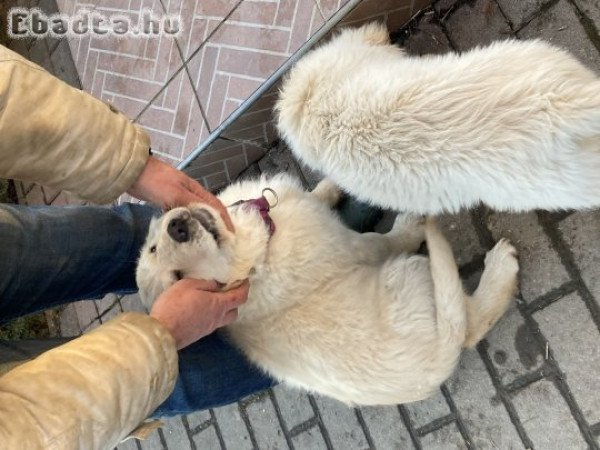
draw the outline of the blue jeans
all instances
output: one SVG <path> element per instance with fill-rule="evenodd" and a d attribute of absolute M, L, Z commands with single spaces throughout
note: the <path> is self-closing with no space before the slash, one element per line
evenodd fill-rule
<path fill-rule="evenodd" d="M 17 317 L 77 300 L 101 298 L 108 293 L 127 294 L 137 291 L 135 280 L 135 269 L 140 249 L 145 239 L 151 217 L 159 212 L 148 205 L 127 204 L 117 207 L 73 206 L 61 207 L 29 207 L 18 205 L 0 205 L 0 324 Z M 224 405 L 273 385 L 274 381 L 255 368 L 221 333 L 217 332 L 202 339 L 179 353 L 179 375 L 174 392 L 155 412 L 154 416 L 166 416 L 186 413 Z"/>

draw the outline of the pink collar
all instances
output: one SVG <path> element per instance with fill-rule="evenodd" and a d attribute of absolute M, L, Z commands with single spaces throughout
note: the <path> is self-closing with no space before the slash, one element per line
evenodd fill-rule
<path fill-rule="evenodd" d="M 269 214 L 270 209 L 276 206 L 278 202 L 278 197 L 276 193 L 270 188 L 265 188 L 262 192 L 262 196 L 258 198 L 249 200 L 241 200 L 229 206 L 234 206 L 241 205 L 248 210 L 257 210 L 265 223 L 269 231 L 271 237 L 274 233 L 276 228 L 274 223 L 272 219 Z M 264 195 L 267 191 L 272 193 L 276 200 L 275 204 L 272 207 L 269 202 Z"/>

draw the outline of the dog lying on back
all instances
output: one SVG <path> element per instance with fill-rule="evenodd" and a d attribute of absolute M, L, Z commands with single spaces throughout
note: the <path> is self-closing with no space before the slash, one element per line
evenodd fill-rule
<path fill-rule="evenodd" d="M 143 302 L 149 307 L 161 292 L 182 277 L 214 279 L 228 286 L 248 277 L 251 281 L 248 301 L 239 308 L 238 320 L 226 329 L 234 343 L 239 346 L 249 359 L 278 380 L 352 404 L 377 405 L 401 403 L 425 399 L 453 373 L 463 346 L 474 346 L 509 307 L 516 286 L 518 266 L 514 248 L 505 240 L 500 241 L 487 255 L 479 286 L 472 296 L 465 295 L 450 246 L 432 221 L 425 224 L 415 216 L 399 215 L 389 234 L 357 233 L 344 227 L 330 207 L 337 202 L 340 192 L 334 184 L 325 180 L 311 193 L 306 192 L 290 177 L 282 175 L 273 178 L 242 182 L 228 187 L 218 198 L 228 206 L 236 233 L 229 232 L 217 212 L 206 205 L 198 204 L 172 210 L 153 222 L 138 265 L 137 280 Z M 266 217 L 256 201 L 238 203 L 240 200 L 259 199 L 267 186 L 277 193 L 278 203 Z M 414 253 L 425 238 L 429 251 L 429 258 Z"/>
<path fill-rule="evenodd" d="M 418 57 L 408 56 L 390 42 L 386 28 L 375 23 L 359 28 L 346 30 L 299 61 L 284 82 L 276 108 L 279 130 L 297 157 L 313 168 L 321 171 L 344 189 L 360 199 L 388 208 L 425 214 L 435 214 L 445 211 L 454 212 L 481 202 L 496 210 L 524 211 L 534 209 L 580 209 L 600 206 L 600 79 L 566 52 L 541 41 L 504 41 L 463 53 Z"/>

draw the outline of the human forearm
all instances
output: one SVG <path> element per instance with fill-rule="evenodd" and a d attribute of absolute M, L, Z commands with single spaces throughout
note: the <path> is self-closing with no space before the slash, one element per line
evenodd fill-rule
<path fill-rule="evenodd" d="M 150 144 L 149 137 L 126 117 L 99 100 L 62 82 L 34 64 L 5 48 L 0 46 L 0 176 L 36 182 L 53 187 L 70 191 L 85 199 L 100 203 L 109 202 L 131 187 L 146 165 Z"/>
<path fill-rule="evenodd" d="M 50 351 L 0 377 L 0 440 L 6 448 L 77 449 L 112 448 L 163 402 L 172 391 L 177 375 L 178 363 L 174 340 L 168 331 L 155 320 L 143 314 L 128 313 L 69 343 Z"/>

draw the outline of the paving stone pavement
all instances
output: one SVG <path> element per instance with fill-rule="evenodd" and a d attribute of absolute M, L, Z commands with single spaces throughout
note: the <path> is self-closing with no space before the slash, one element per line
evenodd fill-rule
<path fill-rule="evenodd" d="M 519 250 L 521 267 L 519 295 L 509 312 L 474 350 L 465 351 L 456 372 L 434 397 L 419 403 L 386 407 L 351 408 L 334 401 L 279 386 L 231 405 L 165 421 L 165 426 L 144 442 L 126 441 L 118 449 L 315 449 L 327 448 L 428 449 L 480 448 L 485 449 L 600 449 L 600 440 L 600 211 L 555 213 L 501 214 L 481 208 L 442 218 L 440 222 L 452 244 L 467 288 L 476 285 L 486 251 L 501 237 L 509 237 Z M 592 69 L 600 73 L 600 6 L 597 0 L 439 0 L 412 23 L 403 43 L 409 52 L 421 54 L 461 51 L 499 39 L 540 37 L 570 50 Z M 136 296 L 110 296 L 102 300 L 81 302 L 66 307 L 60 316 L 63 335 L 77 335 L 99 325 L 122 311 L 144 310 Z M 314 186 L 314 175 L 298 165 L 284 148 L 278 147 L 247 173 L 288 170 Z M 23 202 L 65 203 L 78 201 L 36 186 L 18 185 Z M 24 51 L 53 68 L 57 63 L 28 45 Z M 60 47 L 45 43 L 53 52 Z"/>

